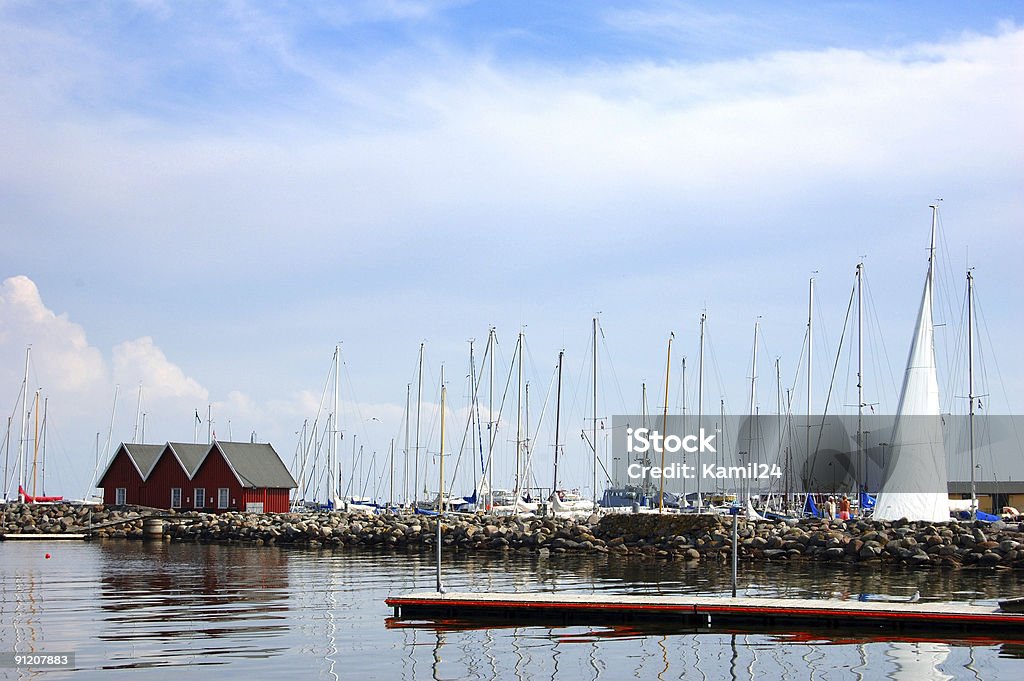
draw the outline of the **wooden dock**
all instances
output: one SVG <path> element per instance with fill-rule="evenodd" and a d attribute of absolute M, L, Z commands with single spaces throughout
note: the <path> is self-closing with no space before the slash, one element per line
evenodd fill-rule
<path fill-rule="evenodd" d="M 88 534 L 81 533 L 5 533 L 0 535 L 0 540 L 4 541 L 19 540 L 32 540 L 36 541 L 45 540 L 84 540 L 88 538 Z"/>
<path fill-rule="evenodd" d="M 1021 634 L 1024 630 L 1024 613 L 1003 612 L 998 606 L 984 606 L 961 603 L 893 602 L 846 600 L 824 600 L 645 595 L 518 593 L 455 593 L 419 592 L 385 599 L 397 619 L 498 620 L 503 622 L 590 623 L 606 624 L 639 621 L 668 622 L 690 627 L 707 628 L 733 625 L 770 627 L 805 626 L 843 628 L 879 628 L 903 630 L 945 630 L 963 633 L 981 633 L 990 636 L 1000 632 Z"/>

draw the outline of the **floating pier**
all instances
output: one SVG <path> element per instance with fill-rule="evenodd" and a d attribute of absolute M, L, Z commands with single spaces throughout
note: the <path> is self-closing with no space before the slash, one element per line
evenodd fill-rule
<path fill-rule="evenodd" d="M 816 627 L 855 628 L 862 627 L 907 630 L 945 630 L 991 636 L 997 632 L 1021 634 L 1024 630 L 1024 613 L 1004 612 L 999 607 L 956 603 L 887 602 L 870 601 L 749 598 L 646 595 L 500 593 L 453 593 L 422 592 L 387 598 L 385 602 L 394 609 L 394 617 L 400 619 L 423 619 L 525 621 L 567 624 L 583 623 L 602 624 L 641 621 L 678 623 L 682 626 L 705 628 L 736 625 L 774 628 L 812 625 Z"/>
<path fill-rule="evenodd" d="M 88 535 L 84 533 L 4 533 L 0 535 L 0 540 L 4 541 L 19 540 L 83 540 L 88 538 Z"/>

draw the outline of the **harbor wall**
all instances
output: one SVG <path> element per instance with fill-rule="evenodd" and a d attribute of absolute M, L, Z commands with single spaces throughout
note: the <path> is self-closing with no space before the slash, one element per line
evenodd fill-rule
<path fill-rule="evenodd" d="M 163 541 L 271 544 L 313 547 L 344 547 L 423 551 L 434 550 L 437 517 L 428 515 L 319 512 L 264 514 L 237 512 L 210 514 L 192 511 L 176 512 L 137 506 L 122 506 L 14 503 L 0 506 L 0 535 L 51 535 L 84 533 L 93 538 L 144 539 L 143 522 L 148 517 L 164 518 Z M 927 568 L 963 568 L 1024 569 L 1024 534 L 1020 523 L 942 523 L 888 522 L 859 519 L 844 522 L 813 519 L 782 521 L 740 521 L 738 529 L 738 558 L 743 561 L 773 561 L 811 560 L 838 563 L 885 563 Z M 664 560 L 727 562 L 731 556 L 732 519 L 728 516 L 644 513 L 597 515 L 576 519 L 454 514 L 442 518 L 442 540 L 445 550 L 482 552 L 601 553 Z"/>

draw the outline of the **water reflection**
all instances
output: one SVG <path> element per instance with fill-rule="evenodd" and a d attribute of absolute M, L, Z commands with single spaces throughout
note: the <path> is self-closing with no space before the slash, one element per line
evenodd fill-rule
<path fill-rule="evenodd" d="M 560 679 L 559 667 L 573 670 L 569 678 L 683 678 L 753 680 L 764 678 L 830 678 L 838 673 L 842 678 L 907 680 L 932 679 L 943 681 L 956 678 L 997 678 L 1001 676 L 979 674 L 974 652 L 985 647 L 999 652 L 999 657 L 1022 658 L 1022 643 L 1007 643 L 981 637 L 947 637 L 943 633 L 908 638 L 897 632 L 865 633 L 861 631 L 764 631 L 760 628 L 697 629 L 693 631 L 663 623 L 628 624 L 603 627 L 523 627 L 512 624 L 490 626 L 459 620 L 421 621 L 386 618 L 387 629 L 433 633 L 433 678 Z M 415 655 L 408 653 L 401 678 L 415 678 Z M 496 659 L 503 648 L 512 652 L 511 669 L 501 668 Z M 442 674 L 442 660 L 452 661 Z"/>
<path fill-rule="evenodd" d="M 107 541 L 61 546 L 50 561 L 38 546 L 0 545 L 0 621 L 0 646 L 7 650 L 75 650 L 80 667 L 74 678 L 168 678 L 171 666 L 205 665 L 205 674 L 255 678 L 472 679 L 672 679 L 853 678 L 875 681 L 910 677 L 972 679 L 1024 678 L 1024 640 L 996 641 L 982 637 L 908 636 L 886 631 L 715 629 L 648 624 L 624 626 L 535 626 L 513 621 L 495 627 L 450 620 L 431 622 L 390 620 L 383 600 L 387 595 L 434 587 L 433 558 L 415 553 Z M 515 553 L 480 555 L 453 553 L 444 559 L 445 580 L 451 590 L 533 591 L 595 593 L 726 594 L 730 589 L 728 569 L 716 564 L 691 565 L 601 556 L 542 557 Z M 863 593 L 904 596 L 919 589 L 923 599 L 992 602 L 1001 595 L 1024 593 L 1022 571 L 929 571 L 784 563 L 741 569 L 741 587 L 746 594 L 786 597 L 822 598 Z"/>

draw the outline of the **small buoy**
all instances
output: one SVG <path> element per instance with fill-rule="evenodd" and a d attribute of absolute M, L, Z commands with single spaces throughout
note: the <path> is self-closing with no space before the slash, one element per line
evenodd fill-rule
<path fill-rule="evenodd" d="M 46 553 L 45 555 L 45 559 L 49 559 L 51 558 L 51 554 L 50 553 Z"/>

